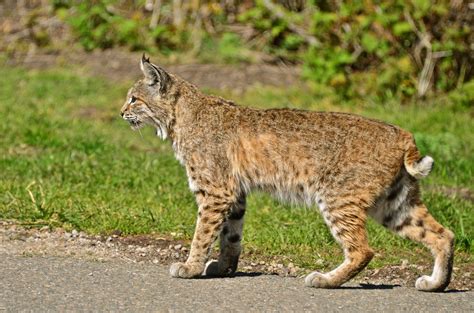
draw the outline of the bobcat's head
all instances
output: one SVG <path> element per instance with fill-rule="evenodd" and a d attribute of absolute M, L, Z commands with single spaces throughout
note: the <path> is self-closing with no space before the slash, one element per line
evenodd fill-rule
<path fill-rule="evenodd" d="M 136 130 L 141 128 L 146 124 L 151 125 L 157 129 L 157 135 L 163 139 L 166 139 L 170 131 L 170 126 L 174 118 L 174 109 L 175 97 L 171 90 L 173 86 L 174 78 L 161 68 L 153 64 L 143 55 L 140 63 L 140 67 L 145 77 L 138 80 L 128 92 L 126 101 L 121 110 L 121 115 L 123 119 L 130 123 L 132 129 Z"/>

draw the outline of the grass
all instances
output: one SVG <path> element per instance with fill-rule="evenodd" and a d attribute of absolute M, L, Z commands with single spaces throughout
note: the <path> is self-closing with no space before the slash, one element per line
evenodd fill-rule
<path fill-rule="evenodd" d="M 99 79 L 74 75 L 72 70 L 27 71 L 15 68 L 0 68 L 0 112 L 3 118 L 0 129 L 0 218 L 18 220 L 22 222 L 83 230 L 93 233 L 108 233 L 118 229 L 127 234 L 150 233 L 173 234 L 180 238 L 191 239 L 196 215 L 196 208 L 192 194 L 188 190 L 184 171 L 175 159 L 169 143 L 158 140 L 151 129 L 144 129 L 141 134 L 132 131 L 118 116 L 128 85 L 114 85 Z M 434 216 L 456 233 L 457 262 L 468 263 L 473 261 L 474 207 L 472 200 L 464 198 L 457 192 L 461 187 L 473 192 L 474 153 L 473 109 L 450 102 L 448 98 L 439 99 L 433 104 L 421 103 L 408 105 L 371 103 L 343 102 L 333 95 L 317 90 L 297 88 L 283 89 L 256 87 L 238 98 L 227 92 L 220 92 L 225 96 L 230 96 L 242 104 L 264 107 L 290 106 L 310 109 L 353 112 L 395 123 L 414 132 L 422 151 L 433 156 L 437 165 L 431 176 L 423 182 L 425 200 Z M 327 261 L 322 266 L 332 266 L 342 259 L 339 250 L 316 209 L 287 206 L 277 202 L 265 195 L 255 194 L 250 196 L 244 236 L 245 250 L 265 255 L 286 255 L 299 265 L 310 266 L 319 255 Z M 369 221 L 369 233 L 371 244 L 381 255 L 373 266 L 394 262 L 405 256 L 415 260 L 419 256 L 417 245 L 396 237 L 374 223 Z"/>

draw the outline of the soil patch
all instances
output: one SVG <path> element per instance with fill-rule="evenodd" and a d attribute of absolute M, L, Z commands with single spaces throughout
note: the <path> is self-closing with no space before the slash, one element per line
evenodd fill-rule
<path fill-rule="evenodd" d="M 301 83 L 299 76 L 300 69 L 294 66 L 263 64 L 240 64 L 236 65 L 220 64 L 166 64 L 158 58 L 151 56 L 151 61 L 162 66 L 171 73 L 176 74 L 189 81 L 201 88 L 231 90 L 236 93 L 240 93 L 253 86 L 258 85 L 285 87 Z M 130 52 L 119 49 L 102 50 L 87 53 L 79 50 L 71 50 L 67 52 L 59 52 L 52 54 L 47 54 L 40 51 L 32 54 L 16 54 L 5 61 L 8 66 L 22 66 L 29 69 L 45 69 L 66 66 L 75 69 L 88 76 L 98 76 L 116 82 L 131 82 L 141 76 L 139 65 L 141 53 Z"/>

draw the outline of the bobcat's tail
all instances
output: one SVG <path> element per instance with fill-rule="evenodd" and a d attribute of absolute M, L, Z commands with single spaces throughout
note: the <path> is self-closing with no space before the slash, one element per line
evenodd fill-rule
<path fill-rule="evenodd" d="M 421 157 L 420 153 L 414 142 L 413 137 L 409 143 L 404 156 L 404 165 L 408 173 L 416 179 L 420 179 L 425 177 L 431 172 L 434 162 L 433 157 L 428 156 Z"/>

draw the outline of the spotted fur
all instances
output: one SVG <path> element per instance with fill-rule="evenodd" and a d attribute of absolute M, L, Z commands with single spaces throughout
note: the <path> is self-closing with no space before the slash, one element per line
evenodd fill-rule
<path fill-rule="evenodd" d="M 170 271 L 173 277 L 189 278 L 203 275 L 231 275 L 236 271 L 241 248 L 243 222 L 246 196 L 253 190 L 264 190 L 283 200 L 318 207 L 332 234 L 344 251 L 345 259 L 341 265 L 327 273 L 313 272 L 305 278 L 305 285 L 324 288 L 338 287 L 353 277 L 369 263 L 374 254 L 368 243 L 365 225 L 368 215 L 395 233 L 425 244 L 434 255 L 435 263 L 432 275 L 418 278 L 416 288 L 426 291 L 437 291 L 445 289 L 450 281 L 453 257 L 453 233 L 434 220 L 420 198 L 418 179 L 428 175 L 433 165 L 433 158 L 421 156 L 410 133 L 396 126 L 350 114 L 317 112 L 284 109 L 259 110 L 240 106 L 219 97 L 203 94 L 193 85 L 142 58 L 140 66 L 145 76 L 129 90 L 127 100 L 122 109 L 122 116 L 135 130 L 146 124 L 153 126 L 161 138 L 170 140 L 176 156 L 186 170 L 190 189 L 194 192 L 198 206 L 197 224 L 188 260 L 184 263 L 173 264 Z M 220 233 L 220 259 L 206 263 L 213 243 Z"/>

